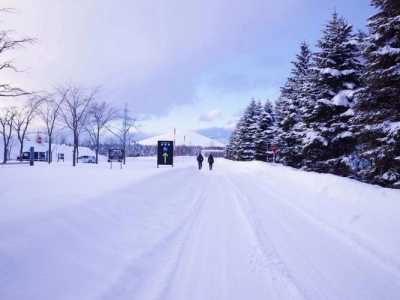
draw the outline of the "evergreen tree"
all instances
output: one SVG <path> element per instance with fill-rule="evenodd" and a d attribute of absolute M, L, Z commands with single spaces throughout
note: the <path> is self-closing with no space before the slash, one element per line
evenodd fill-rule
<path fill-rule="evenodd" d="M 400 0 L 373 0 L 372 4 L 378 9 L 377 13 L 369 19 L 369 34 L 366 45 L 365 54 L 367 61 L 367 70 L 365 74 L 366 82 L 366 88 L 361 91 L 358 96 L 359 100 L 356 106 L 356 115 L 353 122 L 357 126 L 358 140 L 357 155 L 360 162 L 357 168 L 357 174 L 361 179 L 387 186 L 400 187 Z"/>
<path fill-rule="evenodd" d="M 228 144 L 226 145 L 225 152 L 225 158 L 228 159 L 233 159 L 233 152 L 234 150 L 233 145 L 233 141 L 235 133 L 235 130 L 234 130 L 231 135 Z"/>
<path fill-rule="evenodd" d="M 232 134 L 229 142 L 226 149 L 226 157 L 233 160 L 253 160 L 255 157 L 255 140 L 257 132 L 259 119 L 260 118 L 262 106 L 253 99 L 248 106 L 240 119 L 237 124 L 235 129 Z"/>
<path fill-rule="evenodd" d="M 225 158 L 233 160 L 238 160 L 238 154 L 239 140 L 239 136 L 238 134 L 240 125 L 239 125 L 242 121 L 241 119 L 236 126 L 234 130 L 231 135 L 229 142 L 226 148 Z"/>
<path fill-rule="evenodd" d="M 348 121 L 353 116 L 352 109 L 354 102 L 354 94 L 361 85 L 361 75 L 362 67 L 359 61 L 359 49 L 356 36 L 353 32 L 352 26 L 347 23 L 343 18 L 334 13 L 331 19 L 323 31 L 323 35 L 318 44 L 318 50 L 314 56 L 314 72 L 309 86 L 312 90 L 313 101 L 310 101 L 304 105 L 304 116 L 306 129 L 304 133 L 302 155 L 304 159 L 302 163 L 307 169 L 325 172 L 330 172 L 342 175 L 349 175 L 351 170 L 347 164 L 346 156 L 351 154 L 354 149 L 355 141 L 348 125 Z"/>
<path fill-rule="evenodd" d="M 268 154 L 271 150 L 271 146 L 274 142 L 276 132 L 275 127 L 275 122 L 273 110 L 273 106 L 269 100 L 267 100 L 263 108 L 260 103 L 260 116 L 258 122 L 257 130 L 255 136 L 255 160 L 268 161 Z"/>
<path fill-rule="evenodd" d="M 253 98 L 248 107 L 247 107 L 241 120 L 238 124 L 238 135 L 237 160 L 247 161 L 254 160 L 255 156 L 255 138 L 257 130 L 258 121 L 260 116 L 259 106 Z"/>
<path fill-rule="evenodd" d="M 278 130 L 278 143 L 280 150 L 280 159 L 284 164 L 296 167 L 300 167 L 301 157 L 302 141 L 301 137 L 305 127 L 303 122 L 306 109 L 306 104 L 312 100 L 312 94 L 310 86 L 311 78 L 313 72 L 312 67 L 312 52 L 307 44 L 303 42 L 300 48 L 300 53 L 296 56 L 296 60 L 292 62 L 293 66 L 290 76 L 285 85 L 281 90 L 281 94 L 275 106 Z M 313 104 L 308 106 L 313 109 Z"/>

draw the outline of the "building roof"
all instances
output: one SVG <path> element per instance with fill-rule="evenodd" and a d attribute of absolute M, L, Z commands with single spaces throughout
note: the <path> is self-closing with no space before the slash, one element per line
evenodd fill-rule
<path fill-rule="evenodd" d="M 193 131 L 186 131 L 176 130 L 174 135 L 174 130 L 170 130 L 172 131 L 156 136 L 139 141 L 137 142 L 142 145 L 153 146 L 157 145 L 157 142 L 161 140 L 170 140 L 175 141 L 175 146 L 189 146 L 212 147 L 225 147 L 225 144 L 219 141 L 212 139 Z"/>

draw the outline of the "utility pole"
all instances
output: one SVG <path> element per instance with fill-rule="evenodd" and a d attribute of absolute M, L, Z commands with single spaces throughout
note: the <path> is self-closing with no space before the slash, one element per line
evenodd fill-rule
<path fill-rule="evenodd" d="M 127 149 L 126 145 L 128 132 L 130 128 L 128 128 L 128 107 L 126 103 L 125 104 L 124 108 L 123 123 L 123 143 L 124 153 L 123 162 L 124 166 L 126 163 L 126 147 Z"/>

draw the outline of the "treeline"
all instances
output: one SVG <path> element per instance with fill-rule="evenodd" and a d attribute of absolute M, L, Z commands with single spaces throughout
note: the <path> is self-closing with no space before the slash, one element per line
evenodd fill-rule
<path fill-rule="evenodd" d="M 400 188 L 400 0 L 373 0 L 371 4 L 377 8 L 377 13 L 368 20 L 368 34 L 354 31 L 353 27 L 342 17 L 335 13 L 325 26 L 315 51 L 312 51 L 307 43 L 302 43 L 298 54 L 292 64 L 291 74 L 282 88 L 280 96 L 273 107 L 268 102 L 262 109 L 261 104 L 252 101 L 239 121 L 228 146 L 226 154 L 228 158 L 236 160 L 266 160 L 270 145 L 275 145 L 279 150 L 279 160 L 282 164 L 305 170 L 336 174 L 388 187 Z"/>
<path fill-rule="evenodd" d="M 97 163 L 102 137 L 106 132 L 111 136 L 119 148 L 126 149 L 131 139 L 132 130 L 135 126 L 135 119 L 131 117 L 127 106 L 122 110 L 118 110 L 109 103 L 99 99 L 98 88 L 87 89 L 77 85 L 61 85 L 52 91 L 36 93 L 4 82 L 0 82 L 0 100 L 8 100 L 0 102 L 0 145 L 3 149 L 2 160 L 4 164 L 9 160 L 12 144 L 17 140 L 19 145 L 19 156 L 21 160 L 24 152 L 24 144 L 30 134 L 32 127 L 36 129 L 41 128 L 45 133 L 45 139 L 48 144 L 48 162 L 52 163 L 52 145 L 59 131 L 68 132 L 72 138 L 73 156 L 72 164 L 75 166 L 78 160 L 78 147 L 85 142 L 95 151 Z M 0 71 L 17 71 L 16 66 L 9 60 L 9 56 L 12 51 L 34 42 L 34 39 L 17 37 L 13 31 L 0 29 Z M 0 13 L 8 13 L 11 9 L 0 9 Z"/>
<path fill-rule="evenodd" d="M 71 137 L 69 144 L 73 146 L 72 161 L 74 167 L 78 161 L 79 145 L 89 146 L 94 151 L 97 164 L 102 145 L 102 136 L 111 137 L 117 147 L 126 150 L 131 140 L 131 131 L 135 125 L 135 119 L 131 117 L 127 108 L 120 110 L 108 103 L 98 99 L 98 89 L 87 89 L 77 86 L 63 86 L 50 93 L 31 93 L 24 98 L 12 101 L 0 108 L 0 134 L 3 140 L 0 144 L 3 148 L 2 159 L 3 165 L 10 159 L 11 147 L 14 141 L 18 141 L 19 147 L 18 156 L 22 161 L 23 153 L 28 150 L 24 148 L 25 141 L 32 138 L 33 132 L 41 128 L 48 147 L 48 163 L 52 163 L 52 146 L 58 135 L 66 134 Z"/>

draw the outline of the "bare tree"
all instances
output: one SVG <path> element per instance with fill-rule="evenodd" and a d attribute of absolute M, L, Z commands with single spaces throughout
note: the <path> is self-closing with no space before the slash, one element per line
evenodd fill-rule
<path fill-rule="evenodd" d="M 0 111 L 0 133 L 2 134 L 4 150 L 3 148 L 3 164 L 7 163 L 8 158 L 10 142 L 12 135 L 14 122 L 17 114 L 17 111 L 15 107 L 9 107 Z"/>
<path fill-rule="evenodd" d="M 50 164 L 52 161 L 52 146 L 54 130 L 56 126 L 56 122 L 60 114 L 61 107 L 65 99 L 66 93 L 62 93 L 59 95 L 48 95 L 43 98 L 43 102 L 39 111 L 39 114 L 42 120 L 45 124 L 48 137 L 48 163 Z"/>
<path fill-rule="evenodd" d="M 117 114 L 116 110 L 105 102 L 97 103 L 99 102 L 93 102 L 89 110 L 89 121 L 86 130 L 89 136 L 91 141 L 95 148 L 96 158 L 96 164 L 98 164 L 98 159 L 100 143 L 100 137 L 101 133 L 107 124 L 111 121 L 116 118 Z"/>
<path fill-rule="evenodd" d="M 0 30 L 0 58 L 4 57 L 9 51 L 22 47 L 27 44 L 35 42 L 32 38 L 16 38 L 12 36 L 12 31 L 8 30 Z M 0 97 L 14 97 L 29 94 L 29 93 L 18 87 L 14 87 L 7 83 L 0 83 Z M 7 60 L 0 59 L 0 71 L 6 70 L 10 70 L 17 71 L 16 67 L 11 60 L 5 59 Z M 7 9 L 0 9 L 0 13 L 11 12 L 13 10 Z"/>
<path fill-rule="evenodd" d="M 20 144 L 19 155 L 20 160 L 22 160 L 23 148 L 26 135 L 28 128 L 35 117 L 38 109 L 41 103 L 42 103 L 42 99 L 38 97 L 34 97 L 29 99 L 27 104 L 23 106 L 23 108 L 17 111 L 13 125 L 16 132 L 19 143 Z"/>
<path fill-rule="evenodd" d="M 124 156 L 123 163 L 126 164 L 127 144 L 130 143 L 131 131 L 135 127 L 136 123 L 136 119 L 130 116 L 128 107 L 125 103 L 125 105 L 122 117 L 121 115 L 122 122 L 122 126 L 120 127 L 113 128 L 109 127 L 107 129 L 118 139 L 121 146 L 124 151 Z"/>
<path fill-rule="evenodd" d="M 60 96 L 64 98 L 63 104 L 61 108 L 61 114 L 63 118 L 65 125 L 72 131 L 73 135 L 73 166 L 76 166 L 77 158 L 78 154 L 79 138 L 81 132 L 87 123 L 89 109 L 91 104 L 94 99 L 98 89 L 94 89 L 88 92 L 79 87 L 68 87 L 66 88 L 62 88 L 58 90 Z"/>

